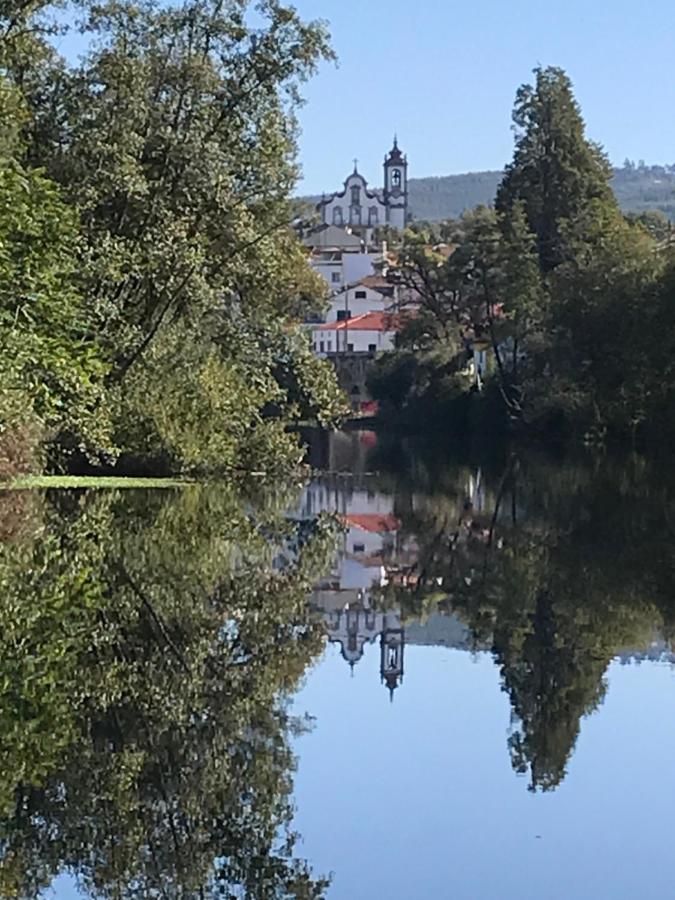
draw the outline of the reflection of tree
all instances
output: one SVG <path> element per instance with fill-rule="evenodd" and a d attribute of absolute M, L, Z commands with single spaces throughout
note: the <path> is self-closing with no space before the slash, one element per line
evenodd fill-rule
<path fill-rule="evenodd" d="M 614 654 L 628 647 L 644 647 L 655 632 L 673 619 L 668 572 L 672 572 L 673 560 L 668 514 L 674 492 L 642 464 L 603 462 L 602 468 L 586 464 L 553 465 L 546 461 L 513 458 L 498 467 L 482 469 L 485 486 L 480 509 L 471 499 L 472 470 L 460 465 L 408 464 L 405 481 L 397 486 L 397 514 L 403 523 L 402 540 L 414 538 L 420 548 L 414 589 L 393 586 L 389 589 L 409 615 L 416 616 L 438 606 L 459 613 L 472 628 L 476 641 L 491 646 L 514 712 L 509 747 L 515 770 L 530 775 L 532 789 L 553 790 L 562 780 L 578 735 L 581 718 L 594 710 L 605 696 L 604 674 Z"/>
<path fill-rule="evenodd" d="M 326 888 L 293 853 L 290 798 L 293 759 L 287 738 L 297 723 L 288 716 L 284 700 L 322 644 L 319 632 L 307 618 L 305 595 L 328 561 L 334 537 L 329 521 L 290 527 L 272 508 L 254 513 L 225 488 L 193 488 L 177 493 L 69 494 L 45 505 L 43 530 L 0 547 L 2 653 L 0 667 L 0 726 L 2 730 L 0 792 L 0 896 L 34 897 L 63 868 L 73 871 L 92 895 L 107 897 L 320 897 Z"/>

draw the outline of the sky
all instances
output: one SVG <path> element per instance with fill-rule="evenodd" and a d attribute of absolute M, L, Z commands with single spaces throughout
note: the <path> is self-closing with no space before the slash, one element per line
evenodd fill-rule
<path fill-rule="evenodd" d="M 411 177 L 501 168 L 512 156 L 511 112 L 517 86 L 529 80 L 536 64 L 562 66 L 571 77 L 592 139 L 602 143 L 615 165 L 627 158 L 654 163 L 675 163 L 675 76 L 671 65 L 675 54 L 675 4 L 670 0 L 548 0 L 461 0 L 294 0 L 303 17 L 327 20 L 340 65 L 323 65 L 317 77 L 304 89 L 307 103 L 301 113 L 302 134 L 300 152 L 306 194 L 339 189 L 356 156 L 366 178 L 378 186 L 382 177 L 381 162 L 397 131 L 400 146 L 408 155 Z"/>
<path fill-rule="evenodd" d="M 670 0 L 548 0 L 300 0 L 294 4 L 304 18 L 326 20 L 339 64 L 325 63 L 304 90 L 307 103 L 301 111 L 300 159 L 303 172 L 302 193 L 318 193 L 338 190 L 358 157 L 360 171 L 376 186 L 381 183 L 383 158 L 397 132 L 400 146 L 408 154 L 410 178 L 502 168 L 512 155 L 511 111 L 517 87 L 530 79 L 537 64 L 561 66 L 571 76 L 591 137 L 603 145 L 615 165 L 628 158 L 649 163 L 675 163 L 675 77 L 671 68 L 675 52 L 675 4 Z M 73 36 L 64 40 L 63 51 L 71 55 L 76 46 Z"/>

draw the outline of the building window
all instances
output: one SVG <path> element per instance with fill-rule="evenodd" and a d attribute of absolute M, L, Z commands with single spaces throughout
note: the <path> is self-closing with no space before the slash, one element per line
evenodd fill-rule
<path fill-rule="evenodd" d="M 391 179 L 392 187 L 395 189 L 400 189 L 401 185 L 401 171 L 398 169 L 393 169 Z"/>
<path fill-rule="evenodd" d="M 321 341 L 320 344 L 320 352 L 323 353 L 324 351 L 324 341 Z"/>
<path fill-rule="evenodd" d="M 333 208 L 333 224 L 337 226 L 343 226 L 343 217 L 342 208 L 338 206 Z"/>
<path fill-rule="evenodd" d="M 360 290 L 355 292 L 355 299 L 360 299 L 358 300 L 366 299 L 367 297 L 367 292 L 362 290 Z"/>
<path fill-rule="evenodd" d="M 331 279 L 332 283 L 339 283 L 341 280 L 341 274 L 338 272 L 332 272 L 331 275 Z"/>
<path fill-rule="evenodd" d="M 351 206 L 360 206 L 360 186 L 354 185 L 351 189 Z"/>
<path fill-rule="evenodd" d="M 378 223 L 378 211 L 377 207 L 371 206 L 369 209 L 369 226 L 376 226 Z"/>
<path fill-rule="evenodd" d="M 360 206 L 352 206 L 350 209 L 350 224 L 355 225 L 361 225 L 361 210 Z"/>
<path fill-rule="evenodd" d="M 369 344 L 368 347 L 368 351 L 371 352 L 375 352 L 377 348 L 376 345 L 377 344 Z"/>
<path fill-rule="evenodd" d="M 351 318 L 351 311 L 347 309 L 341 309 L 337 311 L 337 321 L 343 321 Z"/>
<path fill-rule="evenodd" d="M 347 346 L 347 351 L 350 352 L 354 352 L 354 344 L 352 343 L 348 343 Z"/>
<path fill-rule="evenodd" d="M 362 543 L 355 543 L 353 547 L 353 552 L 356 553 L 361 553 L 365 552 L 365 545 Z"/>

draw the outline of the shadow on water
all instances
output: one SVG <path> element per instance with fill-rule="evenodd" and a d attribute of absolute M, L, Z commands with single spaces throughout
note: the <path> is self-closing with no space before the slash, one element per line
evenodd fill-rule
<path fill-rule="evenodd" d="M 420 445 L 367 432 L 312 436 L 309 453 L 317 473 L 304 488 L 270 487 L 245 496 L 223 486 L 192 486 L 179 491 L 9 492 L 0 495 L 0 734 L 0 897 L 35 897 L 61 873 L 70 872 L 88 897 L 322 897 L 328 882 L 297 855 L 292 827 L 292 737 L 307 724 L 290 716 L 288 701 L 329 637 L 354 667 L 369 643 L 379 642 L 382 686 L 392 697 L 402 684 L 406 643 L 437 644 L 492 653 L 514 713 L 507 746 L 515 772 L 527 775 L 531 790 L 553 790 L 564 778 L 583 718 L 603 703 L 606 668 L 614 657 L 671 656 L 675 519 L 673 474 L 639 459 L 562 459 L 517 455 L 503 449 L 484 454 Z"/>

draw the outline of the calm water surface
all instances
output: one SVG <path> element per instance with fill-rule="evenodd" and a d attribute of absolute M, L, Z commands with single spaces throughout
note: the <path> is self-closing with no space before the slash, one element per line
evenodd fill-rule
<path fill-rule="evenodd" d="M 670 648 L 675 620 L 675 480 L 669 470 L 637 459 L 556 459 L 509 454 L 491 459 L 359 433 L 312 438 L 310 457 L 318 472 L 308 484 L 244 492 L 216 486 L 168 492 L 5 494 L 0 536 L 4 649 L 1 678 L 0 897 L 140 897 L 517 898 L 652 898 L 672 896 L 670 857 L 675 779 L 675 652 Z"/>

